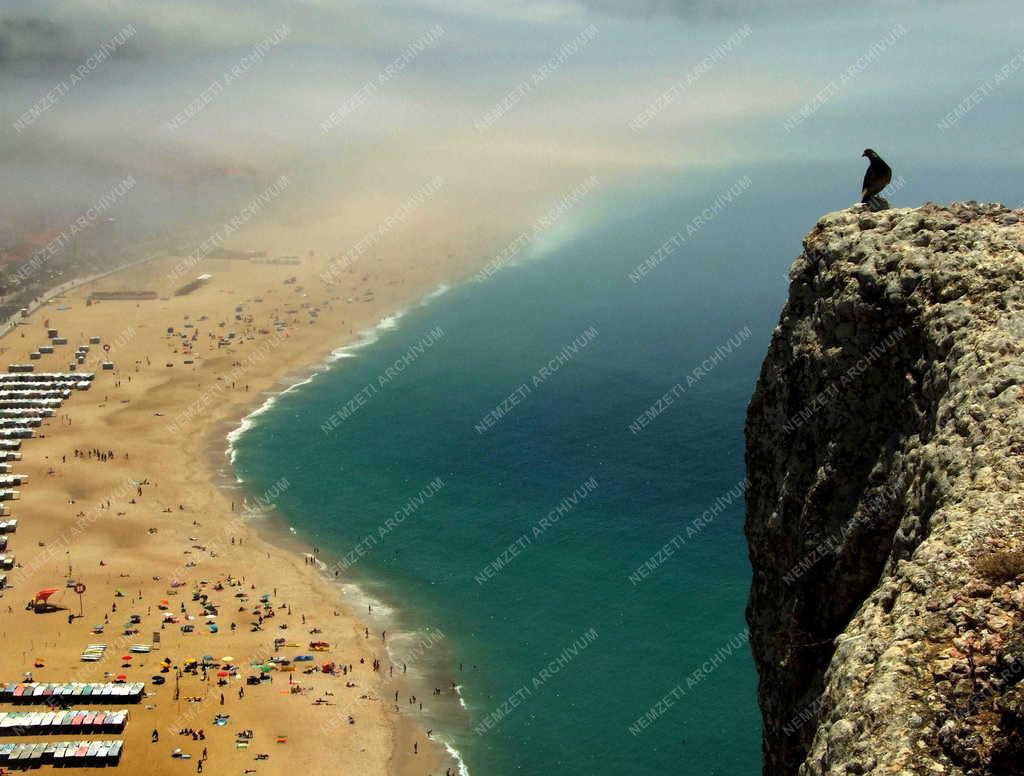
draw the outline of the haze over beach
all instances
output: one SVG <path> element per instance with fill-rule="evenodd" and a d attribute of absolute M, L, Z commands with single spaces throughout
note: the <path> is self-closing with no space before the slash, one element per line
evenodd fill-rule
<path fill-rule="evenodd" d="M 0 595 L 7 607 L 0 654 L 0 767 L 116 767 L 129 773 L 541 774 L 937 773 L 1001 774 L 1011 734 L 951 730 L 946 717 L 1015 720 L 1009 700 L 982 709 L 972 650 L 990 643 L 962 612 L 920 638 L 911 613 L 886 635 L 853 633 L 925 535 L 894 518 L 903 493 L 956 492 L 885 468 L 918 456 L 900 446 L 932 432 L 906 430 L 839 460 L 835 430 L 879 420 L 843 404 L 852 376 L 890 368 L 876 383 L 904 387 L 945 357 L 923 331 L 995 311 L 1014 320 L 1019 286 L 1024 21 L 1013 3 L 638 0 L 406 0 L 394 2 L 7 0 L 0 12 L 0 457 Z M 919 688 L 841 664 L 852 638 L 929 645 Z M 877 728 L 897 715 L 867 690 L 874 680 L 922 704 L 921 745 L 889 758 Z M 1012 364 L 969 415 L 994 418 L 1021 338 L 992 346 Z M 1012 655 L 1022 617 L 998 612 L 994 653 Z M 862 504 L 893 517 L 854 553 Z M 934 701 L 966 675 L 972 684 L 971 715 Z M 945 416 L 924 406 L 947 382 L 922 379 L 910 417 Z M 974 262 L 961 287 L 937 269 L 946 254 Z M 1001 472 L 999 504 L 1016 503 L 1020 480 Z M 930 204 L 972 200 L 1004 203 L 1010 210 Z M 978 541 L 1015 551 L 1005 530 Z M 1016 589 L 987 586 L 994 601 L 1012 600 Z M 995 656 L 980 680 L 1000 674 Z"/>

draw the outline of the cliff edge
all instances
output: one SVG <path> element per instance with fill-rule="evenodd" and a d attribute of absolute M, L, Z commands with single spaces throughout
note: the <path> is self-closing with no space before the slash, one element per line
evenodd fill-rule
<path fill-rule="evenodd" d="M 764 772 L 770 776 L 862 774 L 1024 774 L 1024 226 L 1024 211 L 970 202 L 871 213 L 861 206 L 826 215 L 809 234 L 790 272 L 791 288 L 750 404 L 746 426 L 748 478 L 746 531 L 754 574 L 748 612 L 764 725 Z"/>

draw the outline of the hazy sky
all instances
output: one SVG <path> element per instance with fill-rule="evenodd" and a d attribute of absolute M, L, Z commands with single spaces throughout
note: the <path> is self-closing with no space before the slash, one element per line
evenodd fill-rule
<path fill-rule="evenodd" d="M 252 223 L 249 239 L 272 240 L 284 251 L 301 235 L 319 249 L 342 250 L 437 175 L 445 188 L 417 213 L 441 239 L 466 248 L 516 232 L 591 174 L 607 189 L 659 184 L 707 169 L 849 163 L 852 203 L 864 164 L 859 152 L 872 145 L 909 178 L 923 166 L 1022 165 L 1024 26 L 1017 2 L 865 1 L 857 3 L 670 0 L 407 0 L 403 2 L 151 0 L 5 0 L 0 16 L 0 139 L 4 162 L 0 222 L 16 222 L 34 210 L 82 208 L 129 174 L 139 182 L 122 204 L 127 217 L 140 226 L 202 223 L 231 214 L 284 174 L 293 184 Z"/>

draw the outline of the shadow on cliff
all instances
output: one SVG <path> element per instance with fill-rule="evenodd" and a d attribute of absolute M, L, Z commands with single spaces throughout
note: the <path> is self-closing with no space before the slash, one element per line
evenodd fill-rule
<path fill-rule="evenodd" d="M 936 383 L 928 365 L 945 357 L 940 346 L 926 340 L 909 294 L 889 296 L 868 272 L 832 272 L 823 265 L 824 258 L 808 250 L 793 266 L 789 299 L 769 350 L 749 409 L 746 428 L 748 477 L 746 532 L 755 573 L 747 615 L 751 628 L 751 642 L 760 675 L 759 698 L 765 722 L 764 774 L 790 776 L 804 759 L 816 729 L 824 673 L 834 652 L 834 640 L 877 584 L 886 564 L 908 556 L 927 533 L 929 518 L 941 500 L 942 478 L 921 476 L 912 449 L 936 432 L 935 406 L 945 386 Z M 924 483 L 908 492 L 908 482 Z"/>

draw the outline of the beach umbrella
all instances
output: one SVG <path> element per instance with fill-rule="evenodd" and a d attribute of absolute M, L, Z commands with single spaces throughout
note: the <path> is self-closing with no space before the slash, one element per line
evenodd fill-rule
<path fill-rule="evenodd" d="M 229 663 L 234 661 L 234 658 L 231 656 L 225 656 L 220 659 L 224 662 L 229 662 Z"/>
<path fill-rule="evenodd" d="M 128 679 L 127 675 L 122 673 L 117 675 L 116 680 L 118 682 L 124 682 Z"/>
<path fill-rule="evenodd" d="M 222 670 L 217 672 L 217 676 L 220 677 L 226 677 L 230 675 L 228 671 Z"/>
<path fill-rule="evenodd" d="M 46 588 L 40 590 L 36 593 L 35 600 L 45 602 L 54 594 L 59 591 L 59 588 Z"/>
<path fill-rule="evenodd" d="M 134 657 L 130 655 L 123 655 L 122 658 L 123 661 L 131 661 Z"/>

